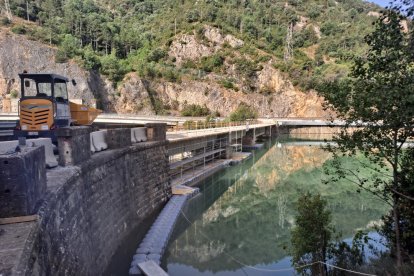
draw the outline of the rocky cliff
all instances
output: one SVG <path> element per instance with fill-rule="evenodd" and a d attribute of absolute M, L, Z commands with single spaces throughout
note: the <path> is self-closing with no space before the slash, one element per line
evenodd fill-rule
<path fill-rule="evenodd" d="M 261 116 L 319 117 L 325 115 L 321 105 L 322 99 L 313 91 L 304 93 L 294 86 L 285 75 L 274 67 L 274 56 L 266 61 L 261 63 L 259 68 L 249 78 L 249 85 L 246 89 L 246 77 L 237 73 L 232 58 L 225 57 L 222 70 L 194 77 L 195 74 L 184 75 L 180 81 L 172 82 L 162 78 L 154 79 L 142 79 L 134 72 L 127 74 L 120 84 L 116 87 L 97 72 L 85 70 L 74 61 L 66 63 L 55 63 L 56 49 L 36 41 L 29 40 L 26 36 L 13 34 L 6 29 L 0 29 L 0 109 L 3 99 L 18 96 L 19 86 L 18 74 L 24 70 L 35 73 L 46 72 L 61 74 L 77 81 L 76 87 L 69 83 L 69 96 L 73 99 L 83 99 L 87 104 L 91 104 L 96 99 L 100 108 L 108 112 L 144 114 L 148 115 L 163 112 L 177 115 L 185 104 L 193 104 L 206 105 L 211 111 L 216 111 L 225 116 L 238 107 L 240 103 L 245 103 L 255 108 Z M 202 34 L 189 33 L 175 38 L 169 47 L 168 54 L 176 67 L 181 68 L 186 61 L 198 62 L 202 57 L 208 57 L 225 50 L 231 51 L 234 58 L 244 58 L 249 61 L 249 56 L 238 50 L 243 45 L 242 41 L 230 35 L 223 34 L 220 30 L 209 26 L 205 26 Z M 222 81 L 232 79 L 232 88 L 226 88 Z"/>

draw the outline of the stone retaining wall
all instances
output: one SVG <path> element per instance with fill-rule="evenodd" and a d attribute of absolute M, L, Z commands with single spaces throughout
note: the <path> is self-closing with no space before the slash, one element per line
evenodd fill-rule
<path fill-rule="evenodd" d="M 47 184 L 40 201 L 40 209 L 27 215 L 38 214 L 39 220 L 25 224 L 24 235 L 13 237 L 14 247 L 5 247 L 1 256 L 10 256 L 11 250 L 15 251 L 14 260 L 8 259 L 5 263 L 0 259 L 0 274 L 10 275 L 102 275 L 114 254 L 124 239 L 132 233 L 148 217 L 161 209 L 171 196 L 171 188 L 168 176 L 169 166 L 166 140 L 155 140 L 142 143 L 125 145 L 123 135 L 130 140 L 130 133 L 122 130 L 114 131 L 114 137 L 123 136 L 114 142 L 113 149 L 93 154 L 80 159 L 69 158 L 70 153 L 78 154 L 89 151 L 89 140 L 82 136 L 89 137 L 89 132 L 77 127 L 58 136 L 59 143 L 65 143 L 66 147 L 60 147 L 61 166 L 46 170 L 46 177 L 42 177 Z M 11 235 L 22 225 L 18 223 L 0 227 L 0 253 L 2 248 L 2 239 Z M 17 245 L 22 252 L 16 251 Z M 80 137 L 84 143 L 79 142 Z"/>
<path fill-rule="evenodd" d="M 21 264 L 19 273 L 27 275 L 101 275 L 108 265 L 113 254 L 124 238 L 148 216 L 163 205 L 171 195 L 171 188 L 168 181 L 168 161 L 166 157 L 166 142 L 148 142 L 122 149 L 106 151 L 92 156 L 90 160 L 76 167 L 60 167 L 55 170 L 51 170 L 47 173 L 49 192 L 39 213 L 42 218 L 37 227 L 37 233 L 32 240 L 28 242 L 26 251 L 23 260 L 29 261 L 27 265 Z"/>

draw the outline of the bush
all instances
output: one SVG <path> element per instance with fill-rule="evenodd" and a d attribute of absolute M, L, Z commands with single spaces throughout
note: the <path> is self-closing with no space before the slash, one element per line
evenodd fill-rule
<path fill-rule="evenodd" d="M 103 56 L 101 59 L 101 73 L 107 76 L 111 80 L 115 82 L 116 82 L 120 81 L 123 77 L 125 73 L 123 66 L 121 66 L 120 62 L 113 53 L 112 55 Z"/>
<path fill-rule="evenodd" d="M 180 77 L 179 73 L 174 70 L 175 69 L 168 68 L 164 70 L 162 74 L 165 79 L 170 82 L 178 82 L 180 81 Z"/>
<path fill-rule="evenodd" d="M 215 55 L 207 57 L 203 57 L 201 60 L 201 69 L 207 72 L 210 72 L 215 71 L 218 69 L 223 65 L 224 61 L 224 57 L 218 54 L 215 54 Z"/>
<path fill-rule="evenodd" d="M 163 58 L 167 55 L 166 51 L 159 48 L 158 48 L 149 53 L 147 60 L 149 62 L 157 62 Z"/>
<path fill-rule="evenodd" d="M 15 90 L 12 90 L 10 93 L 10 97 L 13 98 L 13 99 L 18 98 L 19 92 Z"/>
<path fill-rule="evenodd" d="M 223 80 L 220 82 L 223 87 L 229 89 L 235 89 L 235 87 L 232 81 L 228 80 Z"/>
<path fill-rule="evenodd" d="M 83 67 L 88 70 L 94 70 L 99 69 L 101 65 L 100 62 L 99 58 L 93 50 L 91 46 L 90 45 L 86 47 L 85 47 L 82 55 Z"/>
<path fill-rule="evenodd" d="M 187 13 L 187 22 L 190 23 L 196 22 L 200 19 L 200 15 L 198 11 L 196 10 L 192 10 Z"/>
<path fill-rule="evenodd" d="M 26 32 L 26 31 L 25 27 L 21 25 L 18 25 L 14 27 L 10 30 L 14 33 L 17 34 L 25 34 Z"/>
<path fill-rule="evenodd" d="M 189 105 L 184 105 L 183 109 L 181 111 L 181 115 L 184 116 L 190 116 L 194 117 L 199 116 L 206 116 L 210 114 L 211 113 L 207 106 L 201 106 L 197 104 L 191 104 Z"/>
<path fill-rule="evenodd" d="M 0 20 L 0 26 L 7 26 L 11 24 L 11 21 L 7 18 L 6 17 L 2 17 Z"/>
<path fill-rule="evenodd" d="M 246 104 L 242 103 L 243 104 L 240 104 L 238 108 L 230 114 L 230 121 L 244 121 L 248 119 L 254 119 L 258 116 L 256 111 L 251 107 Z"/>

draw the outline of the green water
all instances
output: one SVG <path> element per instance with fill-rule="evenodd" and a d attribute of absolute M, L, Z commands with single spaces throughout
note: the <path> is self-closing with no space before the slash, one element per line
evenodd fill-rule
<path fill-rule="evenodd" d="M 201 194 L 189 202 L 184 210 L 185 217 L 181 217 L 176 226 L 162 265 L 170 275 L 294 275 L 289 256 L 290 231 L 294 223 L 295 203 L 299 196 L 308 191 L 321 194 L 328 202 L 336 230 L 342 234 L 342 239 L 351 239 L 357 230 L 366 229 L 374 239 L 379 237 L 371 228 L 387 210 L 386 206 L 367 192 L 357 193 L 355 185 L 346 180 L 333 184 L 322 184 L 323 180 L 329 178 L 324 173 L 324 167 L 329 166 L 331 155 L 317 146 L 311 146 L 286 140 L 279 140 L 266 145 L 265 149 L 254 152 L 252 158 L 239 165 L 221 171 L 200 184 Z M 348 164 L 359 164 L 354 160 L 346 160 Z"/>

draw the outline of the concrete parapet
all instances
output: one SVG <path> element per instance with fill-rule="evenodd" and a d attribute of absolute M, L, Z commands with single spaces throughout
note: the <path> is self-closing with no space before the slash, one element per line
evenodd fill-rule
<path fill-rule="evenodd" d="M 86 126 L 78 126 L 72 127 L 61 128 L 56 131 L 56 135 L 58 139 L 59 159 L 59 165 L 63 166 L 72 165 L 76 165 L 84 161 L 89 159 L 91 155 L 90 146 L 90 136 L 91 128 Z"/>
<path fill-rule="evenodd" d="M 138 128 L 132 128 L 131 131 L 131 141 L 132 143 L 143 142 L 147 141 L 147 129 L 144 127 L 140 127 Z"/>
<path fill-rule="evenodd" d="M 91 147 L 90 145 L 91 152 L 97 152 L 102 151 L 109 148 L 108 147 L 107 130 L 102 130 L 98 131 L 95 131 L 90 133 L 90 135 Z"/>
<path fill-rule="evenodd" d="M 18 141 L 6 141 L 4 142 L 0 142 L 0 154 L 14 153 L 15 152 L 18 145 Z"/>
<path fill-rule="evenodd" d="M 43 197 L 46 191 L 45 151 L 43 146 L 38 147 L 27 147 L 22 149 L 18 152 L 12 154 L 0 155 L 0 218 L 8 217 L 32 215 L 36 212 L 36 206 Z"/>
<path fill-rule="evenodd" d="M 58 166 L 58 161 L 57 161 L 53 151 L 53 147 L 52 140 L 49 138 L 40 138 L 36 139 L 33 139 L 27 140 L 27 145 L 33 147 L 38 146 L 42 146 L 43 144 L 45 151 L 45 160 L 47 168 L 53 168 L 57 166 Z"/>
<path fill-rule="evenodd" d="M 162 141 L 166 140 L 166 130 L 167 124 L 163 123 L 149 123 L 144 126 L 147 128 L 147 140 L 150 141 Z"/>
<path fill-rule="evenodd" d="M 126 128 L 120 128 L 116 129 L 108 129 L 107 132 L 107 140 L 108 148 L 111 149 L 123 148 L 126 147 L 131 146 L 131 134 L 130 129 Z"/>

